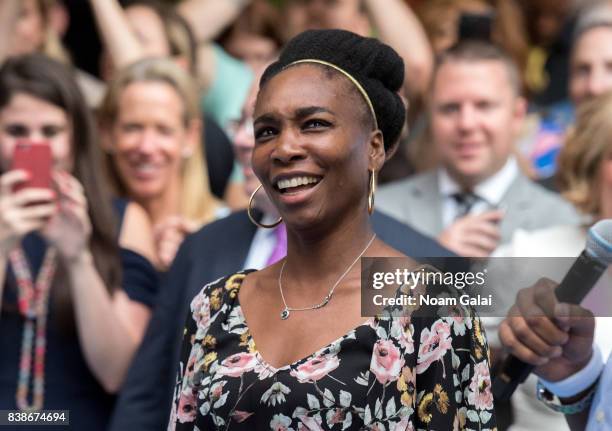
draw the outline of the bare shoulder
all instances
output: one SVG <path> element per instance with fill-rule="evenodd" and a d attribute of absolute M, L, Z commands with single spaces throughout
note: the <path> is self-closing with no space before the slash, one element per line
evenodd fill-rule
<path fill-rule="evenodd" d="M 135 203 L 131 202 L 127 205 L 121 231 L 119 237 L 119 243 L 121 247 L 129 249 L 142 255 L 153 263 L 156 264 L 152 225 L 148 216 L 142 207 Z"/>
<path fill-rule="evenodd" d="M 278 271 L 279 271 L 278 264 L 275 264 L 265 268 L 248 273 L 248 274 L 243 281 L 240 291 L 241 302 L 259 297 L 260 298 L 267 294 L 272 289 L 277 293 Z"/>

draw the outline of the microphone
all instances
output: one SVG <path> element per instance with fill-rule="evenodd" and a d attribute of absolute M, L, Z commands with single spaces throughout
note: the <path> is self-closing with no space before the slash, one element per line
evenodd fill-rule
<path fill-rule="evenodd" d="M 569 270 L 555 291 L 555 295 L 559 302 L 579 304 L 593 287 L 607 268 L 612 262 L 612 219 L 606 219 L 598 222 L 589 229 L 585 248 Z M 495 378 L 492 387 L 495 400 L 508 401 L 519 384 L 525 380 L 535 367 L 526 363 L 510 354 L 500 367 L 500 371 Z"/>

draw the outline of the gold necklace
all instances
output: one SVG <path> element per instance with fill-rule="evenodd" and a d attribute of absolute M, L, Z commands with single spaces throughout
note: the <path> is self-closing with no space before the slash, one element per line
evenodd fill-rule
<path fill-rule="evenodd" d="M 304 311 L 320 309 L 328 304 L 332 298 L 335 289 L 352 268 L 368 249 L 376 237 L 375 233 L 363 250 L 333 285 L 329 292 L 319 304 L 307 307 L 297 308 L 289 307 L 286 302 L 283 291 L 282 284 L 282 277 L 287 259 L 284 259 L 279 275 L 278 282 L 280 294 L 283 302 L 284 308 L 280 313 L 280 317 L 283 321 L 288 319 L 291 311 Z"/>

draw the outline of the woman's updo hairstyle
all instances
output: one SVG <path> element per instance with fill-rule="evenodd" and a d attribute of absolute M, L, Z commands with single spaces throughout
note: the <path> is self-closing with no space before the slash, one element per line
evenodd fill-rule
<path fill-rule="evenodd" d="M 404 64 L 402 59 L 392 48 L 376 39 L 363 37 L 348 31 L 336 30 L 311 30 L 303 32 L 288 42 L 281 54 L 279 59 L 267 68 L 260 81 L 260 91 L 270 79 L 297 61 L 312 59 L 330 63 L 349 73 L 363 88 L 371 100 L 378 125 L 383 135 L 385 149 L 387 153 L 397 142 L 405 122 L 406 108 L 398 93 L 404 81 Z"/>

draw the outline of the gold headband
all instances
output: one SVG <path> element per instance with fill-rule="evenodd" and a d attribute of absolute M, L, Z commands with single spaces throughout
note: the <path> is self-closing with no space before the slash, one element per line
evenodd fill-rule
<path fill-rule="evenodd" d="M 286 66 L 285 69 L 289 67 L 297 64 L 308 63 L 312 63 L 321 64 L 330 67 L 339 72 L 349 79 L 355 86 L 361 94 L 366 102 L 370 110 L 372 117 L 374 121 L 374 129 L 377 130 L 378 128 L 377 118 L 374 109 L 373 105 L 370 98 L 367 93 L 363 87 L 353 76 L 343 69 L 331 63 L 322 60 L 314 59 L 301 59 L 293 62 Z"/>

